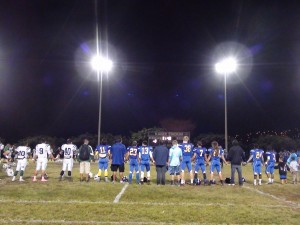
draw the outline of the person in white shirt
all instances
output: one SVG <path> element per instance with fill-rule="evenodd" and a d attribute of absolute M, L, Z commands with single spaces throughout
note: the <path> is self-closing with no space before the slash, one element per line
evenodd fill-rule
<path fill-rule="evenodd" d="M 35 154 L 35 158 L 34 156 L 33 160 L 36 160 L 36 168 L 33 179 L 33 183 L 37 181 L 36 177 L 39 170 L 40 171 L 41 169 L 42 175 L 41 181 L 43 182 L 47 181 L 45 178 L 45 171 L 47 166 L 48 158 L 48 154 L 53 160 L 54 158 L 50 149 L 50 145 L 45 143 L 47 142 L 43 139 L 42 139 L 40 144 L 37 145 L 35 149 L 36 149 Z"/>
<path fill-rule="evenodd" d="M 29 154 L 31 150 L 28 146 L 28 143 L 25 144 L 25 145 L 17 147 L 15 151 L 16 152 L 17 164 L 16 171 L 14 173 L 14 177 L 13 175 L 12 181 L 15 181 L 18 173 L 20 170 L 20 176 L 19 181 L 22 182 L 24 181 L 23 177 L 25 169 L 27 165 L 28 152 Z"/>
<path fill-rule="evenodd" d="M 168 162 L 169 172 L 171 176 L 171 185 L 175 185 L 176 184 L 174 181 L 175 176 L 177 176 L 178 184 L 179 186 L 180 182 L 180 166 L 182 158 L 182 152 L 181 148 L 178 147 L 178 143 L 177 140 L 173 140 L 172 143 L 173 146 L 170 148 L 169 153 L 169 157 Z"/>
<path fill-rule="evenodd" d="M 71 171 L 72 173 L 73 163 L 73 157 L 77 149 L 76 145 L 72 144 L 72 143 L 71 139 L 67 139 L 67 143 L 62 145 L 61 149 L 61 153 L 62 151 L 64 156 L 62 170 L 60 174 L 59 180 L 61 181 L 63 179 L 64 173 L 67 169 L 68 171 L 68 177 L 72 182 Z"/>
<path fill-rule="evenodd" d="M 298 173 L 299 165 L 296 159 L 296 157 L 291 157 L 290 165 L 289 165 L 291 173 L 292 173 L 292 176 L 293 184 L 297 184 L 298 180 Z"/>

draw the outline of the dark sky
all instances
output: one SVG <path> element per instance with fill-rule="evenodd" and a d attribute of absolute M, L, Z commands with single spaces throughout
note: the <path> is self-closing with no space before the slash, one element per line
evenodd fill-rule
<path fill-rule="evenodd" d="M 300 1 L 254 1 L 248 0 L 209 1 L 163 0 L 143 1 L 139 0 L 107 1 L 98 1 L 97 11 L 99 17 L 95 18 L 95 2 L 88 0 L 42 0 L 18 1 L 0 1 L 0 136 L 7 139 L 16 139 L 39 134 L 53 135 L 65 137 L 80 134 L 85 132 L 96 133 L 98 120 L 98 87 L 95 73 L 90 67 L 89 60 L 96 51 L 95 40 L 96 20 L 99 22 L 100 41 L 114 62 L 114 66 L 108 77 L 104 77 L 103 87 L 102 120 L 102 131 L 106 133 L 125 134 L 146 127 L 159 126 L 161 121 L 168 118 L 192 121 L 196 126 L 194 134 L 202 132 L 224 132 L 224 80 L 214 70 L 214 65 L 220 54 L 238 54 L 239 69 L 236 74 L 228 77 L 228 104 L 229 134 L 242 133 L 250 131 L 299 127 L 300 112 Z M 242 52 L 238 49 L 230 49 L 225 42 L 237 42 L 245 46 Z"/>

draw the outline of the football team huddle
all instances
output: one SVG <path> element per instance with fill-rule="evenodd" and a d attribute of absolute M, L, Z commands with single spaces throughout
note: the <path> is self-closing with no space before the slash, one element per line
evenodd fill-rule
<path fill-rule="evenodd" d="M 100 181 L 102 178 L 106 183 L 110 180 L 108 177 L 108 167 L 110 162 L 113 174 L 111 180 L 116 182 L 116 171 L 119 170 L 120 178 L 120 182 L 128 181 L 131 185 L 134 172 L 136 176 L 136 183 L 141 184 L 145 182 L 150 183 L 150 170 L 151 164 L 156 165 L 155 159 L 153 155 L 156 147 L 149 146 L 147 141 L 143 141 L 139 147 L 137 141 L 133 141 L 131 146 L 126 148 L 120 141 L 112 146 L 108 145 L 104 139 L 93 151 L 86 138 L 83 145 L 78 149 L 69 138 L 66 144 L 62 144 L 60 153 L 63 157 L 63 162 L 62 169 L 59 176 L 60 181 L 66 178 L 72 181 L 72 171 L 74 159 L 77 159 L 80 163 L 80 180 L 83 181 L 82 173 L 87 175 L 86 182 L 93 176 L 90 171 L 90 161 L 98 159 L 98 171 L 93 180 Z M 165 164 L 166 168 L 171 176 L 171 185 L 183 185 L 188 184 L 199 185 L 202 183 L 205 185 L 212 185 L 216 183 L 214 179 L 214 172 L 217 172 L 222 186 L 225 182 L 222 176 L 222 165 L 230 163 L 224 156 L 224 149 L 219 145 L 217 141 L 213 141 L 208 149 L 203 146 L 201 141 L 198 141 L 196 146 L 189 142 L 189 137 L 185 136 L 180 144 L 175 140 L 172 141 L 172 146 L 167 153 Z M 287 171 L 290 170 L 293 175 L 293 183 L 297 183 L 298 179 L 299 156 L 294 152 L 286 159 L 280 155 L 278 164 L 276 166 L 276 157 L 277 153 L 271 149 L 265 152 L 256 145 L 250 152 L 250 156 L 247 161 L 243 155 L 242 160 L 244 165 L 252 161 L 254 178 L 253 185 L 262 185 L 262 177 L 263 165 L 268 179 L 268 184 L 274 183 L 274 169 L 279 169 L 280 180 L 283 184 L 287 182 Z M 59 154 L 55 159 L 52 153 L 50 146 L 45 140 L 41 140 L 34 150 L 32 160 L 36 162 L 36 166 L 32 181 L 36 183 L 38 172 L 41 171 L 41 181 L 46 183 L 47 179 L 46 169 L 49 158 L 53 160 L 59 159 Z M 12 181 L 15 181 L 19 172 L 19 181 L 24 182 L 23 178 L 31 149 L 26 144 L 15 149 L 15 157 L 17 160 L 16 169 L 12 176 Z M 125 168 L 124 163 L 129 163 L 129 179 L 123 175 Z M 186 183 L 185 174 L 186 168 L 189 175 L 190 181 Z M 209 167 L 210 178 L 208 179 L 206 175 L 206 168 Z M 201 168 L 202 175 L 202 180 L 198 174 Z M 177 181 L 174 181 L 174 176 L 177 176 Z M 9 154 L 4 150 L 3 155 Z M 119 144 L 116 149 L 113 147 Z M 67 177 L 65 173 L 67 170 Z"/>

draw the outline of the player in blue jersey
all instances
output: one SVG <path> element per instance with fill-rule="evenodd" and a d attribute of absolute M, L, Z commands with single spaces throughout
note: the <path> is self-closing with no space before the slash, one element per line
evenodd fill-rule
<path fill-rule="evenodd" d="M 181 170 L 181 185 L 184 185 L 185 183 L 185 170 L 186 166 L 188 170 L 190 174 L 191 185 L 192 183 L 193 185 L 193 176 L 191 159 L 193 155 L 193 149 L 194 145 L 190 143 L 188 143 L 189 139 L 188 135 L 183 137 L 183 142 L 179 147 L 181 148 L 182 152 Z"/>
<path fill-rule="evenodd" d="M 265 163 L 266 167 L 266 172 L 268 179 L 268 184 L 272 184 L 274 180 L 274 169 L 276 161 L 276 152 L 271 148 L 273 147 L 268 147 L 268 151 L 265 153 L 267 160 Z"/>
<path fill-rule="evenodd" d="M 224 156 L 224 152 L 223 148 L 219 146 L 217 141 L 214 141 L 211 143 L 212 147 L 212 148 L 207 151 L 211 153 L 210 154 L 207 159 L 207 161 L 208 163 L 211 159 L 211 166 L 210 170 L 211 174 L 210 179 L 210 185 L 213 184 L 214 170 L 217 170 L 218 175 L 222 186 L 224 183 L 222 176 L 221 169 L 221 164 L 220 160 L 221 158 L 226 165 L 228 164 L 225 159 Z"/>
<path fill-rule="evenodd" d="M 107 145 L 107 141 L 104 139 L 103 139 L 100 145 L 97 146 L 95 150 L 95 154 L 99 156 L 98 167 L 99 165 L 99 170 L 97 176 L 98 174 L 98 181 L 100 181 L 102 173 L 102 170 L 104 170 L 105 183 L 106 182 L 108 182 L 108 164 L 110 152 L 111 146 Z"/>
<path fill-rule="evenodd" d="M 147 141 L 143 141 L 142 143 L 142 147 L 141 145 L 138 150 L 139 154 L 140 163 L 141 175 L 141 184 L 143 184 L 144 180 L 144 171 L 146 167 L 147 175 L 147 181 L 149 185 L 150 183 L 150 160 L 154 161 L 152 155 L 152 147 L 150 146 L 148 146 Z"/>
<path fill-rule="evenodd" d="M 200 167 L 203 175 L 204 184 L 206 184 L 206 164 L 207 158 L 206 154 L 207 150 L 205 147 L 202 147 L 202 142 L 200 141 L 197 142 L 197 148 L 196 146 L 193 150 L 193 155 L 192 160 L 193 162 L 196 158 L 196 163 L 194 169 L 194 184 L 200 184 L 200 180 L 198 177 L 198 172 Z"/>
<path fill-rule="evenodd" d="M 258 185 L 261 185 L 262 183 L 262 166 L 264 162 L 264 158 L 263 157 L 264 151 L 261 149 L 259 149 L 257 144 L 255 144 L 253 149 L 250 152 L 250 156 L 246 163 L 249 163 L 253 158 L 253 165 L 254 181 L 253 185 L 257 185 L 257 175 L 259 176 Z"/>
<path fill-rule="evenodd" d="M 127 149 L 128 153 L 127 156 L 127 160 L 129 160 L 129 165 L 130 169 L 129 176 L 129 182 L 131 185 L 132 181 L 133 173 L 135 170 L 136 176 L 136 181 L 139 185 L 140 181 L 139 166 L 138 149 L 137 145 L 137 141 L 133 141 L 132 146 L 129 146 Z"/>

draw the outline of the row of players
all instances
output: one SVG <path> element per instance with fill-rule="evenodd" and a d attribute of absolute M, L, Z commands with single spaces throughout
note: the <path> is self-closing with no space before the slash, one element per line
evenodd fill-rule
<path fill-rule="evenodd" d="M 207 180 L 206 173 L 206 166 L 210 164 L 210 185 L 213 181 L 213 176 L 215 169 L 219 176 L 221 184 L 223 185 L 220 160 L 228 164 L 224 156 L 224 150 L 220 147 L 216 141 L 213 141 L 211 148 L 207 149 L 202 146 L 202 142 L 198 140 L 196 148 L 192 143 L 189 143 L 189 138 L 186 136 L 181 144 L 173 143 L 173 146 L 181 148 L 180 165 L 176 165 L 176 169 L 171 171 L 171 155 L 169 155 L 169 159 L 166 163 L 169 167 L 171 176 L 177 175 L 183 186 L 185 183 L 185 170 L 187 167 L 190 177 L 190 184 L 199 182 L 198 172 L 201 168 L 205 184 Z M 129 161 L 129 183 L 132 183 L 132 178 L 134 171 L 136 174 L 136 183 L 144 182 L 144 172 L 146 169 L 146 174 L 147 181 L 150 181 L 150 161 L 155 162 L 152 154 L 154 149 L 145 141 L 142 144 L 142 146 L 138 146 L 136 140 L 127 149 L 124 155 L 123 161 Z M 276 160 L 276 152 L 272 151 L 265 152 L 256 146 L 250 152 L 250 158 L 246 161 L 243 156 L 244 166 L 253 159 L 254 186 L 255 184 L 261 185 L 262 179 L 262 166 L 266 164 L 266 173 L 268 177 L 268 183 L 273 183 L 274 177 L 274 171 Z M 41 181 L 47 181 L 44 177 L 49 155 L 53 160 L 54 158 L 50 150 L 50 146 L 43 140 L 36 146 L 33 160 L 36 161 L 36 169 L 32 180 L 35 182 L 38 171 L 42 171 L 42 177 Z M 105 181 L 108 181 L 108 168 L 109 160 L 112 156 L 111 151 L 112 146 L 109 145 L 103 140 L 101 144 L 96 147 L 95 153 L 99 158 L 99 169 L 97 177 L 99 181 L 103 171 Z M 68 139 L 66 144 L 62 145 L 61 150 L 64 157 L 62 170 L 60 173 L 60 180 L 64 177 L 65 170 L 69 172 L 67 176 L 71 178 L 72 172 L 74 155 L 78 154 L 79 157 L 81 146 L 78 152 L 76 145 L 72 144 L 72 140 Z M 23 176 L 27 163 L 28 153 L 31 151 L 28 145 L 20 146 L 16 149 L 17 167 L 12 180 L 15 181 L 19 171 L 20 173 L 20 181 L 24 181 Z M 286 171 L 286 166 L 279 165 L 280 174 L 282 179 L 286 178 L 281 171 Z M 119 167 L 120 176 L 123 177 L 124 165 Z M 91 150 L 89 157 L 89 161 L 95 156 Z M 294 157 L 289 157 L 288 162 L 295 161 Z M 192 161 L 195 161 L 194 173 L 192 169 Z M 90 174 L 89 168 L 85 173 Z M 264 162 L 264 154 L 266 157 L 266 162 Z"/>

